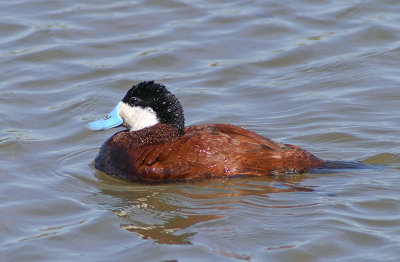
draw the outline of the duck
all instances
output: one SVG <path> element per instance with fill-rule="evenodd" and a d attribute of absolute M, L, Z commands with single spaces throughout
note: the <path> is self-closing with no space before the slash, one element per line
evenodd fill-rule
<path fill-rule="evenodd" d="M 163 84 L 152 81 L 143 81 L 133 86 L 123 98 L 105 118 L 88 123 L 86 128 L 92 131 L 98 131 L 121 126 L 126 129 L 114 134 L 103 143 L 94 161 L 94 168 L 106 174 L 123 180 L 148 184 L 178 182 L 190 182 L 213 178 L 228 178 L 248 176 L 258 177 L 269 176 L 282 176 L 290 174 L 301 174 L 313 169 L 322 167 L 325 161 L 297 146 L 278 142 L 241 127 L 229 124 L 212 124 L 185 126 L 185 120 L 182 106 L 177 97 L 169 91 Z"/>

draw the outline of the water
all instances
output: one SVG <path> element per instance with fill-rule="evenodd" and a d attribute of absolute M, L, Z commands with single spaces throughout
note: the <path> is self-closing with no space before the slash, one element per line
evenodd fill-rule
<path fill-rule="evenodd" d="M 400 31 L 400 2 L 396 1 L 293 1 L 154 1 L 33 1 L 22 0 L 0 2 L 0 182 L 0 261 L 246 261 L 398 261 L 400 254 L 400 150 L 399 93 Z M 267 178 L 243 178 L 157 186 L 131 184 L 113 179 L 95 170 L 91 165 L 103 141 L 117 131 L 91 132 L 84 129 L 85 124 L 108 113 L 134 83 L 152 79 L 164 83 L 181 101 L 184 107 L 187 124 L 230 123 L 245 127 L 275 140 L 300 146 L 323 159 L 357 161 L 384 167 L 324 173 L 320 172 L 279 179 Z"/>

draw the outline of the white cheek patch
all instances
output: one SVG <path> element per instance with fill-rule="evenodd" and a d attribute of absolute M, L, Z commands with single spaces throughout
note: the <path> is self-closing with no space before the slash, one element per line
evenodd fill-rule
<path fill-rule="evenodd" d="M 120 111 L 119 112 L 120 117 L 124 120 L 124 125 L 131 131 L 136 131 L 148 127 L 155 125 L 160 122 L 159 121 L 156 114 L 150 107 L 146 108 L 138 107 L 133 107 L 121 101 Z"/>

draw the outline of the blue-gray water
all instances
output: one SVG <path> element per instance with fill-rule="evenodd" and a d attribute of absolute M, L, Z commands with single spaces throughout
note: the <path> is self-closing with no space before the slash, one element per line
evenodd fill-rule
<path fill-rule="evenodd" d="M 91 1 L 10 0 L 0 2 L 0 261 L 327 261 L 400 261 L 400 229 L 400 1 L 349 0 L 329 1 L 306 0 L 276 1 L 187 1 L 183 0 Z M 309 174 L 277 180 L 272 178 L 240 178 L 227 181 L 213 180 L 196 183 L 149 186 L 125 183 L 108 177 L 92 168 L 92 162 L 102 142 L 118 130 L 88 132 L 83 125 L 108 113 L 134 83 L 152 79 L 164 83 L 183 103 L 187 124 L 230 123 L 242 126 L 275 140 L 300 146 L 323 159 L 357 161 L 384 167 Z"/>

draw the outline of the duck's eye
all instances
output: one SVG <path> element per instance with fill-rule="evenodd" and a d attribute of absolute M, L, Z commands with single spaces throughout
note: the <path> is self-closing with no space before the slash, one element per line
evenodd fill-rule
<path fill-rule="evenodd" d="M 129 101 L 131 105 L 132 104 L 133 104 L 137 102 L 137 98 L 135 97 L 131 97 Z"/>

